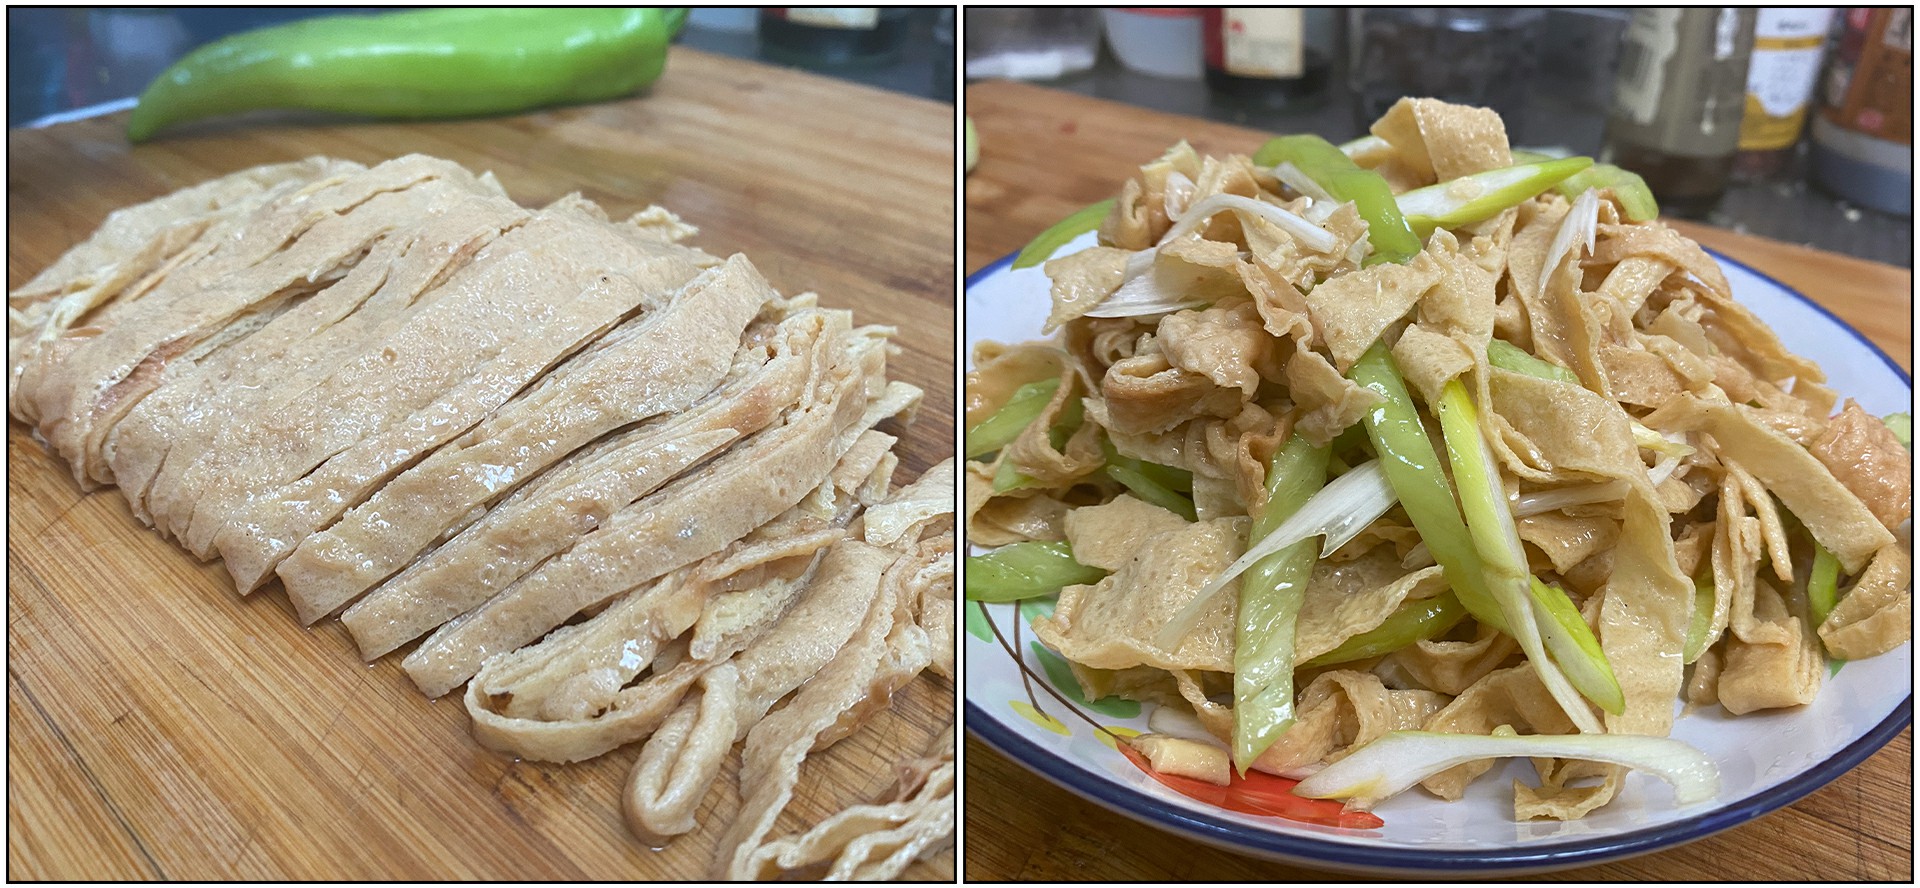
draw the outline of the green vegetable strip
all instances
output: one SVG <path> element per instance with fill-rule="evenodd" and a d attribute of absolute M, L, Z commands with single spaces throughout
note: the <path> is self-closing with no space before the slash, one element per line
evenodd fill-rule
<path fill-rule="evenodd" d="M 1115 451 L 1110 441 L 1104 443 L 1107 459 L 1104 471 L 1107 476 L 1120 484 L 1141 500 L 1179 514 L 1189 521 L 1196 520 L 1197 515 L 1192 501 L 1174 491 L 1171 486 L 1183 483 L 1190 489 L 1191 475 L 1176 469 L 1121 456 Z"/>
<path fill-rule="evenodd" d="M 1088 232 L 1096 230 L 1115 204 L 1115 199 L 1108 199 L 1082 209 L 1067 217 L 1034 238 L 1019 254 L 1011 267 L 1018 269 L 1039 265 L 1044 262 L 1060 249 L 1076 238 Z"/>
<path fill-rule="evenodd" d="M 1536 607 L 1536 617 L 1545 616 L 1539 622 L 1545 647 L 1576 689 L 1610 713 L 1620 715 L 1625 709 L 1624 695 L 1607 658 L 1591 628 L 1563 590 L 1545 584 L 1537 578 L 1529 576 L 1530 588 Z"/>
<path fill-rule="evenodd" d="M 965 574 L 965 596 L 970 600 L 997 603 L 1010 602 L 1053 594 L 1066 586 L 1095 583 L 1107 575 L 1105 571 L 1082 565 L 1075 561 L 1066 542 L 1035 542 L 1010 543 L 984 555 L 968 556 Z"/>
<path fill-rule="evenodd" d="M 1812 620 L 1808 630 L 1817 634 L 1818 628 L 1823 625 L 1837 604 L 1840 566 L 1836 557 L 1817 541 L 1813 541 L 1814 558 L 1808 583 L 1807 592 Z M 1843 661 L 1833 657 L 1836 673 L 1838 664 Z"/>
<path fill-rule="evenodd" d="M 127 123 L 128 139 L 138 143 L 173 125 L 210 117 L 263 109 L 303 109 L 384 118 L 443 118 L 516 112 L 548 105 L 600 101 L 626 95 L 650 84 L 664 71 L 669 45 L 687 16 L 686 8 L 442 8 L 368 15 L 330 15 L 244 32 L 199 47 L 162 72 L 145 89 Z"/>
<path fill-rule="evenodd" d="M 1297 668 L 1311 668 L 1351 662 L 1385 655 L 1422 641 L 1438 637 L 1449 630 L 1468 614 L 1453 593 L 1449 592 L 1433 598 L 1406 602 L 1375 629 L 1350 638 L 1335 649 L 1300 664 Z"/>
<path fill-rule="evenodd" d="M 1511 512 L 1479 430 L 1476 411 L 1461 381 L 1449 380 L 1436 407 L 1466 522 L 1487 574 L 1484 579 L 1508 621 L 1510 630 L 1550 693 L 1582 731 L 1597 732 L 1600 724 L 1576 697 L 1575 691 L 1616 714 L 1624 710 L 1624 696 L 1592 632 L 1564 595 L 1546 588 L 1530 575 Z"/>
<path fill-rule="evenodd" d="M 1315 539 L 1304 540 L 1260 560 L 1240 577 L 1235 646 L 1233 754 L 1235 765 L 1242 774 L 1294 721 L 1293 660 L 1296 620 L 1317 555 Z M 1269 460 L 1266 481 L 1267 504 L 1250 529 L 1248 547 L 1269 535 L 1325 485 L 1329 449 L 1314 446 L 1296 433 Z"/>
<path fill-rule="evenodd" d="M 1289 162 L 1339 201 L 1353 203 L 1360 217 L 1368 223 L 1368 238 L 1374 249 L 1366 264 L 1385 262 L 1405 263 L 1421 251 L 1422 243 L 1407 223 L 1387 181 L 1379 174 L 1359 167 L 1339 148 L 1322 138 L 1312 135 L 1294 135 L 1271 139 L 1252 158 L 1256 164 L 1267 167 Z"/>
<path fill-rule="evenodd" d="M 1496 338 L 1489 341 L 1488 354 L 1489 363 L 1498 368 L 1539 378 L 1579 385 L 1579 379 L 1571 370 L 1541 359 L 1510 343 Z"/>
<path fill-rule="evenodd" d="M 1141 461 L 1133 461 L 1143 476 L 1155 484 L 1177 493 L 1190 494 L 1192 490 L 1192 475 L 1190 471 L 1160 464 Z"/>
<path fill-rule="evenodd" d="M 1715 587 L 1711 565 L 1707 564 L 1696 581 L 1693 611 L 1683 651 L 1683 662 L 1689 664 L 1696 662 L 1716 639 L 1710 636 L 1715 600 Z"/>
<path fill-rule="evenodd" d="M 1912 416 L 1905 412 L 1890 414 L 1883 418 L 1883 423 L 1895 434 L 1896 438 L 1902 445 L 1910 450 L 1912 449 Z"/>
<path fill-rule="evenodd" d="M 1655 220 L 1659 214 L 1659 207 L 1652 191 L 1640 175 L 1611 164 L 1597 164 L 1562 181 L 1554 187 L 1557 192 L 1571 200 L 1590 189 L 1611 190 L 1629 222 L 1645 222 Z"/>
<path fill-rule="evenodd" d="M 1483 172 L 1403 193 L 1396 198 L 1400 211 L 1415 234 L 1423 239 L 1436 228 L 1454 228 L 1491 218 L 1507 208 L 1518 205 L 1592 165 L 1591 158 L 1577 157 L 1507 167 Z"/>
<path fill-rule="evenodd" d="M 1366 415 L 1364 425 L 1395 494 L 1464 607 L 1481 622 L 1507 632 L 1505 617 L 1487 588 L 1480 559 L 1438 457 L 1403 382 L 1384 344 L 1376 342 L 1350 369 L 1348 378 L 1377 395 L 1380 400 Z"/>
<path fill-rule="evenodd" d="M 1060 382 L 1059 377 L 1020 385 L 1003 407 L 967 431 L 965 457 L 971 459 L 995 452 L 1015 440 L 1044 410 L 1057 390 Z"/>

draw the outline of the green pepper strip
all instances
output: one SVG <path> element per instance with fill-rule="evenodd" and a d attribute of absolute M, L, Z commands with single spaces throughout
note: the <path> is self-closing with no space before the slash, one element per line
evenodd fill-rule
<path fill-rule="evenodd" d="M 1296 620 L 1317 555 L 1317 540 L 1307 538 L 1256 562 L 1240 579 L 1235 645 L 1233 756 L 1236 767 L 1242 774 L 1294 721 L 1294 651 Z M 1270 534 L 1325 485 L 1329 448 L 1315 446 L 1296 433 L 1270 457 L 1266 480 L 1267 505 L 1253 522 L 1248 541 L 1249 548 Z"/>
<path fill-rule="evenodd" d="M 331 15 L 245 32 L 202 46 L 163 71 L 143 92 L 128 122 L 128 138 L 138 143 L 169 126 L 209 117 L 269 108 L 310 110 L 387 118 L 443 118 L 508 113 L 551 105 L 603 101 L 632 93 L 652 83 L 664 70 L 668 46 L 687 16 L 686 8 L 482 9 L 449 8 L 373 15 Z"/>
<path fill-rule="evenodd" d="M 1591 158 L 1577 157 L 1507 167 L 1482 172 L 1403 193 L 1397 197 L 1398 207 L 1414 233 L 1423 239 L 1436 228 L 1454 228 L 1488 219 L 1539 194 L 1592 165 Z"/>
<path fill-rule="evenodd" d="M 1894 434 L 1897 440 L 1905 447 L 1910 450 L 1912 449 L 1912 418 L 1910 414 L 1902 412 L 1890 414 L 1883 418 L 1883 422 Z"/>
<path fill-rule="evenodd" d="M 1596 164 L 1589 169 L 1568 178 L 1555 187 L 1556 192 L 1570 199 L 1575 199 L 1589 188 L 1600 189 L 1611 189 L 1630 222 L 1645 222 L 1657 218 L 1659 210 L 1655 197 L 1640 175 L 1611 164 Z M 1551 156 L 1535 152 L 1516 150 L 1511 153 L 1515 164 L 1554 160 Z"/>
<path fill-rule="evenodd" d="M 1044 262 L 1060 249 L 1076 238 L 1088 232 L 1096 230 L 1117 202 L 1113 199 L 1108 199 L 1081 209 L 1052 226 L 1037 236 L 1021 250 L 1012 265 L 1013 270 L 1039 265 Z"/>
<path fill-rule="evenodd" d="M 1378 396 L 1378 402 L 1365 416 L 1364 425 L 1393 491 L 1464 607 L 1479 621 L 1508 632 L 1507 622 L 1486 584 L 1483 566 L 1454 497 L 1449 481 L 1411 398 L 1384 344 L 1377 342 L 1349 369 L 1349 379 Z"/>
<path fill-rule="evenodd" d="M 1461 380 L 1455 379 L 1445 383 L 1437 409 L 1465 520 L 1487 573 L 1486 581 L 1496 593 L 1505 592 L 1510 609 L 1502 609 L 1510 620 L 1531 619 L 1538 631 L 1539 650 L 1532 648 L 1528 639 L 1515 634 L 1529 658 L 1548 657 L 1558 666 L 1573 689 L 1614 715 L 1625 711 L 1622 690 L 1592 630 L 1564 592 L 1547 586 L 1531 575 L 1499 478 L 1494 475 L 1477 419 L 1477 411 Z M 1542 677 L 1550 691 L 1556 686 L 1543 667 Z"/>
<path fill-rule="evenodd" d="M 1554 187 L 1557 192 L 1571 199 L 1576 198 L 1590 188 L 1600 190 L 1611 190 L 1629 222 L 1645 222 L 1655 220 L 1659 214 L 1659 207 L 1652 191 L 1640 175 L 1611 164 L 1597 164 L 1566 179 Z"/>
<path fill-rule="evenodd" d="M 969 460 L 995 452 L 1015 440 L 1044 410 L 1058 389 L 1061 380 L 1057 377 L 1025 384 L 1019 387 L 1000 409 L 967 431 L 965 455 Z"/>
<path fill-rule="evenodd" d="M 1468 614 L 1453 593 L 1448 592 L 1432 598 L 1406 602 L 1376 628 L 1348 639 L 1333 650 L 1300 664 L 1298 669 L 1315 668 L 1383 656 L 1422 641 L 1438 637 L 1448 631 Z"/>
<path fill-rule="evenodd" d="M 1197 516 L 1193 502 L 1173 489 L 1182 485 L 1191 490 L 1191 475 L 1182 470 L 1121 456 L 1114 449 L 1110 441 L 1102 441 L 1108 458 L 1104 470 L 1107 476 L 1120 484 L 1141 500 L 1179 514 L 1188 521 L 1196 520 Z"/>
<path fill-rule="evenodd" d="M 1808 583 L 1807 592 L 1812 621 L 1809 631 L 1816 634 L 1819 627 L 1824 624 L 1837 604 L 1840 566 L 1836 557 L 1816 540 L 1814 544 L 1814 558 Z M 1843 659 L 1829 657 L 1832 661 L 1831 671 L 1837 672 Z"/>
<path fill-rule="evenodd" d="M 966 599 L 994 603 L 1010 602 L 1053 594 L 1066 586 L 1095 583 L 1107 575 L 1106 571 L 1084 566 L 1075 560 L 1066 542 L 1033 542 L 1012 543 L 980 556 L 968 556 L 965 575 L 965 595 Z"/>
<path fill-rule="evenodd" d="M 1368 223 L 1368 237 L 1374 249 L 1364 264 L 1371 265 L 1384 262 L 1405 263 L 1421 252 L 1421 240 L 1408 225 L 1387 181 L 1379 174 L 1359 167 L 1339 148 L 1322 138 L 1312 135 L 1291 135 L 1269 140 L 1253 157 L 1254 163 L 1267 167 L 1290 163 L 1328 192 L 1337 201 L 1352 202 L 1361 218 Z"/>
<path fill-rule="evenodd" d="M 1074 433 L 1078 431 L 1084 420 L 1084 404 L 1080 399 L 1070 398 L 1065 403 L 1056 422 L 1048 430 L 1049 443 L 1056 452 L 1062 450 Z M 1011 462 L 1003 459 L 996 468 L 993 483 L 994 493 L 1038 485 L 1037 480 L 1017 470 Z"/>
<path fill-rule="evenodd" d="M 1683 650 L 1683 663 L 1690 664 L 1696 662 L 1717 638 L 1710 637 L 1715 601 L 1715 585 L 1711 566 L 1708 562 L 1697 579 L 1692 614 Z"/>
<path fill-rule="evenodd" d="M 1570 370 L 1539 358 L 1512 344 L 1499 339 L 1489 341 L 1488 354 L 1489 363 L 1498 368 L 1539 378 L 1577 385 L 1581 384 L 1577 376 Z"/>

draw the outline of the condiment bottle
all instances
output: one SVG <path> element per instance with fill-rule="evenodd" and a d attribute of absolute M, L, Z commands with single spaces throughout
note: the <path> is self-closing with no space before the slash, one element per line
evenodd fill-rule
<path fill-rule="evenodd" d="M 1716 204 L 1727 187 L 1739 136 L 1755 20 L 1754 10 L 1729 8 L 1644 8 L 1636 10 L 1625 32 L 1603 158 L 1642 175 L 1665 211 L 1684 216 L 1702 216 Z"/>
<path fill-rule="evenodd" d="M 1832 8 L 1763 8 L 1757 11 L 1755 39 L 1747 81 L 1747 89 L 1734 172 L 1737 177 L 1750 182 L 1777 178 L 1786 170 L 1804 126 L 1834 13 Z"/>
<path fill-rule="evenodd" d="M 1324 101 L 1332 78 L 1334 55 L 1338 44 L 1336 10 L 1326 7 L 1312 8 L 1209 8 L 1204 11 L 1202 31 L 1207 83 L 1215 95 L 1245 104 L 1270 108 L 1298 108 Z"/>
<path fill-rule="evenodd" d="M 1904 216 L 1912 212 L 1912 38 L 1913 8 L 1854 8 L 1847 10 L 1843 35 L 1830 63 L 1823 90 L 1822 107 L 1812 120 L 1813 168 L 1816 180 L 1826 189 L 1863 206 Z"/>
<path fill-rule="evenodd" d="M 897 55 L 907 33 L 910 10 L 902 8 L 844 7 L 762 7 L 759 30 L 760 38 L 769 57 L 794 64 L 830 66 L 885 63 Z"/>

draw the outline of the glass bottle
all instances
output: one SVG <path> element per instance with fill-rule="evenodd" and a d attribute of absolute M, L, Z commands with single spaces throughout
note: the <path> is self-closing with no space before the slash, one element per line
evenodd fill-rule
<path fill-rule="evenodd" d="M 1310 8 L 1211 8 L 1204 10 L 1202 28 L 1207 83 L 1215 95 L 1241 104 L 1278 109 L 1302 108 L 1324 101 L 1332 78 L 1338 42 L 1338 11 L 1329 7 Z"/>
<path fill-rule="evenodd" d="M 1833 8 L 1762 8 L 1757 13 L 1755 41 L 1747 81 L 1747 88 L 1734 174 L 1744 181 L 1761 181 L 1777 177 L 1788 168 L 1794 149 L 1805 127 L 1809 106 L 1833 19 Z"/>
<path fill-rule="evenodd" d="M 1636 10 L 1626 29 L 1602 159 L 1641 174 L 1667 213 L 1698 217 L 1712 209 L 1727 188 L 1738 142 L 1756 14 L 1752 8 L 1644 8 Z"/>
<path fill-rule="evenodd" d="M 892 60 L 899 53 L 909 27 L 910 10 L 902 8 L 846 7 L 773 7 L 761 9 L 759 36 L 768 58 L 803 66 L 879 65 Z"/>
<path fill-rule="evenodd" d="M 1813 177 L 1824 189 L 1854 203 L 1903 217 L 1912 215 L 1913 109 L 1912 64 L 1913 8 L 1849 8 L 1845 15 L 1845 26 L 1822 85 L 1822 101 L 1811 127 Z"/>

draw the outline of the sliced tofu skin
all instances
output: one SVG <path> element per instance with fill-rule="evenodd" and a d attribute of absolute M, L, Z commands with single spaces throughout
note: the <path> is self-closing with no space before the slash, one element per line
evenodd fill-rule
<path fill-rule="evenodd" d="M 416 217 L 420 203 L 458 186 L 433 177 L 434 171 L 459 170 L 443 163 L 413 171 L 409 176 L 381 175 L 388 165 L 372 169 L 309 197 L 320 206 L 284 197 L 234 239 L 193 265 L 178 270 L 147 297 L 115 306 L 111 324 L 76 342 L 74 329 L 63 342 L 74 342 L 50 368 L 41 363 L 57 352 L 47 348 L 23 367 L 18 396 L 38 403 L 40 433 L 54 450 L 69 460 L 82 483 L 113 481 L 97 452 L 108 429 L 163 377 L 166 363 L 234 323 L 302 289 L 295 284 L 341 274 L 362 256 L 371 242 Z M 331 211 L 335 204 L 346 204 L 341 213 Z"/>
<path fill-rule="evenodd" d="M 469 470 L 481 496 L 450 516 L 450 520 L 604 432 L 653 415 L 681 410 L 709 391 L 724 377 L 745 328 L 774 294 L 742 256 L 703 273 L 668 296 L 646 291 L 624 272 L 613 272 L 592 283 L 561 319 L 537 335 L 523 337 L 435 403 L 401 424 L 360 442 L 274 495 L 253 499 L 228 519 L 214 541 L 240 589 L 256 588 L 288 552 L 417 459 L 409 486 L 416 492 L 456 483 L 447 461 Z M 516 394 L 530 393 L 528 409 L 500 423 L 507 435 L 445 452 L 449 459 L 436 464 L 437 448 L 491 417 Z M 563 386 L 528 386 L 583 346 L 601 336 L 637 306 L 646 311 L 610 334 L 621 342 L 593 352 L 587 360 L 562 370 L 570 380 Z M 419 529 L 425 542 L 438 535 L 445 523 L 387 524 Z"/>
<path fill-rule="evenodd" d="M 664 295 L 699 272 L 693 252 L 664 245 L 643 250 L 572 214 L 543 214 L 495 241 L 442 287 L 452 289 L 409 317 L 378 347 L 368 349 L 316 384 L 265 403 L 230 438 L 210 442 L 198 461 L 176 474 L 166 465 L 148 500 L 156 521 L 168 522 L 188 549 L 205 558 L 213 553 L 213 538 L 249 498 L 265 495 L 304 476 L 331 457 L 424 409 L 525 337 L 554 348 L 544 333 L 569 328 L 568 315 L 583 308 L 578 297 Z M 605 293 L 588 284 L 615 268 L 623 270 L 638 286 Z"/>
<path fill-rule="evenodd" d="M 327 615 L 415 558 L 457 520 L 609 431 L 662 414 L 682 411 L 713 390 L 728 372 L 746 327 L 775 294 L 742 256 L 689 282 L 667 305 L 605 337 L 616 342 L 576 357 L 551 372 L 561 382 L 532 389 L 488 416 L 471 434 L 425 458 L 362 501 L 337 524 L 311 539 L 307 536 L 340 512 L 315 508 L 337 498 L 339 487 L 309 475 L 266 506 L 284 514 L 304 509 L 305 521 L 242 518 L 228 527 L 254 530 L 255 538 L 282 542 L 281 555 L 295 543 L 311 554 L 282 577 L 302 619 Z M 225 544 L 220 549 L 233 569 L 236 559 Z M 249 552 L 252 565 L 263 560 Z"/>
<path fill-rule="evenodd" d="M 403 667 L 428 696 L 438 697 L 469 679 L 487 658 L 534 641 L 574 615 L 674 569 L 720 550 L 786 510 L 824 478 L 861 430 L 854 428 L 867 410 L 868 388 L 884 375 L 884 340 L 859 337 L 857 331 L 834 371 L 799 402 L 782 423 L 742 441 L 694 475 L 678 481 L 614 515 L 563 554 L 558 555 L 480 607 L 442 627 L 403 661 Z"/>
<path fill-rule="evenodd" d="M 170 451 L 177 446 L 191 453 L 212 438 L 231 434 L 232 428 L 284 385 L 294 385 L 311 374 L 329 372 L 364 349 L 368 337 L 379 335 L 385 322 L 419 308 L 418 299 L 437 282 L 466 265 L 486 244 L 527 220 L 531 212 L 493 194 L 460 194 L 457 199 L 436 207 L 412 236 L 383 238 L 345 277 L 280 316 L 257 333 L 165 381 L 138 404 L 110 433 L 103 452 L 136 515 L 147 521 L 146 493 Z"/>
<path fill-rule="evenodd" d="M 771 353 L 758 346 L 741 355 L 729 380 L 703 402 L 684 413 L 640 424 L 571 457 L 545 472 L 444 543 L 374 589 L 341 616 L 367 659 L 374 659 L 480 605 L 552 555 L 561 552 L 619 510 L 744 437 L 773 423 L 827 367 L 835 341 L 824 333 L 825 313 L 814 311 L 787 318 L 770 344 Z M 309 579 L 295 572 L 325 568 L 324 562 L 309 559 L 314 549 L 304 546 L 280 566 L 290 591 L 306 587 Z"/>
<path fill-rule="evenodd" d="M 317 157 L 302 161 L 251 168 L 172 193 L 151 201 L 112 212 L 95 232 L 9 296 L 8 396 L 17 407 L 31 406 L 12 397 L 22 364 L 44 345 L 118 300 L 130 301 L 151 292 L 160 278 L 194 255 L 190 249 L 210 231 L 231 232 L 233 224 L 280 195 L 332 175 L 361 168 L 356 164 Z M 23 421 L 34 422 L 38 417 L 16 412 Z"/>

